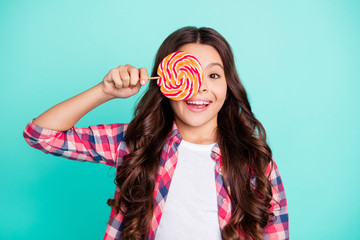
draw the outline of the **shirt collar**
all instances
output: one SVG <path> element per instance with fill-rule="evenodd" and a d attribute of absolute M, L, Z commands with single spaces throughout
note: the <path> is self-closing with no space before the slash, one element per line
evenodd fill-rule
<path fill-rule="evenodd" d="M 182 137 L 178 128 L 175 120 L 174 119 L 172 129 L 169 138 L 170 142 L 172 141 L 174 137 L 177 137 L 179 145 L 182 140 Z M 214 152 L 216 156 L 216 154 L 221 156 L 221 152 L 218 141 L 216 143 L 212 149 L 212 152 Z"/>

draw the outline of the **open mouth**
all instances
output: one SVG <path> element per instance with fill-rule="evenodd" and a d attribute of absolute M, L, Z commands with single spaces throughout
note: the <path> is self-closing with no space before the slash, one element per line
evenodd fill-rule
<path fill-rule="evenodd" d="M 189 109 L 193 111 L 200 110 L 204 110 L 213 102 L 211 101 L 201 101 L 203 100 L 196 101 L 192 101 L 186 100 L 188 101 L 185 101 Z"/>

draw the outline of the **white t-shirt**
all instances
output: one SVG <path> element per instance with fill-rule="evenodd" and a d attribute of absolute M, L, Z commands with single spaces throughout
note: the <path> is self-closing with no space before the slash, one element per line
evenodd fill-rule
<path fill-rule="evenodd" d="M 211 157 L 211 150 L 215 144 L 203 145 L 190 143 L 182 140 L 179 146 L 178 160 L 170 186 L 162 216 L 155 237 L 156 240 L 187 240 L 191 239 L 202 240 L 221 240 L 221 234 L 218 219 L 218 214 L 217 197 L 215 181 L 215 162 Z"/>

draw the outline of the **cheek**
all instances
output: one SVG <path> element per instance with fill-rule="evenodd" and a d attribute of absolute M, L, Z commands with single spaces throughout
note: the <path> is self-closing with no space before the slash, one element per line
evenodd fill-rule
<path fill-rule="evenodd" d="M 175 101 L 170 99 L 170 105 L 172 109 L 175 114 L 179 112 L 180 108 L 180 104 L 183 103 L 179 101 Z"/>
<path fill-rule="evenodd" d="M 224 81 L 218 84 L 217 85 L 214 90 L 216 95 L 218 99 L 218 101 L 223 101 L 221 102 L 225 101 L 227 94 L 227 86 L 226 81 Z"/>

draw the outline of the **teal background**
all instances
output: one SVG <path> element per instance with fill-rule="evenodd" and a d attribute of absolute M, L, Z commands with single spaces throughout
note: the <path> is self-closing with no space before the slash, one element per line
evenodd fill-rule
<path fill-rule="evenodd" d="M 104 165 L 77 162 L 45 154 L 27 145 L 22 136 L 23 130 L 28 122 L 52 106 L 90 88 L 100 82 L 110 69 L 128 63 L 138 67 L 145 67 L 150 71 L 158 48 L 166 36 L 182 26 L 207 26 L 216 29 L 228 40 L 234 51 L 237 69 L 247 90 L 253 111 L 267 131 L 269 144 L 279 168 L 287 195 L 290 222 L 290 235 L 292 239 L 360 239 L 360 194 L 359 185 L 360 149 L 359 142 L 360 126 L 359 94 L 360 32 L 360 1 L 208 1 L 69 1 L 20 1 L 0 0 L 0 51 L 1 123 L 2 127 L 0 173 L 0 239 L 102 239 L 110 212 L 106 202 L 108 198 L 112 198 L 115 188 L 113 181 L 115 171 Z M 129 122 L 140 94 L 125 100 L 118 99 L 105 103 L 84 116 L 75 126 L 82 127 L 103 123 Z"/>

